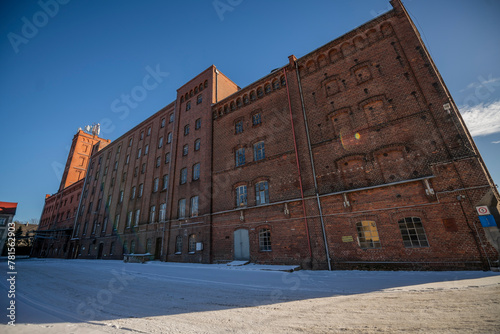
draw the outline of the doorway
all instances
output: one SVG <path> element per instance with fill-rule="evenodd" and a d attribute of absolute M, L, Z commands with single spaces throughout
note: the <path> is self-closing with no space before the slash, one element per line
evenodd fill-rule
<path fill-rule="evenodd" d="M 247 229 L 239 229 L 234 231 L 234 260 L 245 261 L 251 260 L 250 259 L 249 236 Z"/>
<path fill-rule="evenodd" d="M 161 252 L 162 242 L 162 238 L 156 238 L 156 243 L 155 248 L 154 259 L 156 260 L 160 260 L 161 258 Z"/>
<path fill-rule="evenodd" d="M 103 248 L 104 244 L 102 243 L 99 244 L 99 245 L 97 258 L 100 259 L 102 259 L 103 252 Z"/>

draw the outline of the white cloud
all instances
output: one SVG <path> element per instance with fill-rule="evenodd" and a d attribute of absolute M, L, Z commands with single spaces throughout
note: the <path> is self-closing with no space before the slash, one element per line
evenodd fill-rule
<path fill-rule="evenodd" d="M 486 104 L 482 103 L 472 107 L 467 106 L 461 108 L 461 114 L 472 136 L 484 136 L 500 132 L 500 100 L 492 103 Z"/>
<path fill-rule="evenodd" d="M 496 144 L 500 144 L 500 141 L 494 141 L 491 143 Z"/>

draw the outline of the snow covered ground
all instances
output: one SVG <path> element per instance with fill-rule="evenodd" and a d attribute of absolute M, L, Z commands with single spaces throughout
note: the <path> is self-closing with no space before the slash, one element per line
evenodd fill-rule
<path fill-rule="evenodd" d="M 260 266 L 256 265 L 234 266 L 150 262 L 145 264 L 125 263 L 121 261 L 38 259 L 18 260 L 16 284 L 16 327 L 1 325 L 0 332 L 5 333 L 290 333 L 294 332 L 311 333 L 342 332 L 366 333 L 403 331 L 433 333 L 467 332 L 488 333 L 500 333 L 500 274 L 490 272 L 385 272 L 363 271 L 304 271 L 284 272 L 292 267 Z M 2 310 L 2 324 L 7 323 L 7 263 L 0 261 L 1 287 L 0 306 Z"/>

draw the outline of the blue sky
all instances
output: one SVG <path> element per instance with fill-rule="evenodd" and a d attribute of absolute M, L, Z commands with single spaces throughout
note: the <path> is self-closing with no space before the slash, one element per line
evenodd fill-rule
<path fill-rule="evenodd" d="M 389 0 L 314 0 L 308 1 L 218 0 L 219 11 L 212 0 L 146 1 L 117 0 L 99 1 L 61 0 L 23 1 L 5 0 L 0 2 L 0 140 L 2 144 L 2 156 L 0 166 L 0 201 L 19 202 L 16 219 L 23 221 L 40 217 L 45 195 L 57 191 L 72 138 L 78 128 L 96 122 L 105 123 L 100 136 L 113 140 L 175 99 L 176 89 L 200 72 L 213 64 L 242 88 L 287 62 L 290 54 L 300 57 L 390 9 Z M 405 4 L 417 25 L 441 74 L 468 124 L 478 146 L 496 183 L 500 182 L 500 60 L 500 2 L 496 0 L 405 0 Z M 127 115 L 113 112 L 112 102 L 139 86 L 150 68 L 164 73 L 157 85 L 147 93 Z"/>

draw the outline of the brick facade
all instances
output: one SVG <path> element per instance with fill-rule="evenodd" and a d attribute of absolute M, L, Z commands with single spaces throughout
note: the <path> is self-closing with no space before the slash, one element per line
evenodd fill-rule
<path fill-rule="evenodd" d="M 304 268 L 322 269 L 333 268 L 480 269 L 498 265 L 497 227 L 482 227 L 475 210 L 478 205 L 487 205 L 498 222 L 498 193 L 452 99 L 410 18 L 399 0 L 395 0 L 391 11 L 332 41 L 299 59 L 291 55 L 287 64 L 246 87 L 240 88 L 212 66 L 178 89 L 176 100 L 107 146 L 92 155 L 70 247 L 77 258 L 122 258 L 124 253 L 150 253 L 152 257 L 166 261 L 215 263 L 243 259 L 258 263 L 299 264 Z"/>

